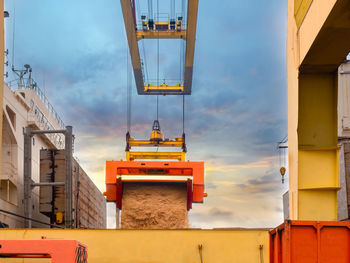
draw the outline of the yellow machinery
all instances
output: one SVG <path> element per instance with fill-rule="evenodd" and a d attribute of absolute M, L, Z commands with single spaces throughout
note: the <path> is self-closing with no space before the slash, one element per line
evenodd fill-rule
<path fill-rule="evenodd" d="M 162 141 L 163 141 L 163 136 L 160 130 L 159 120 L 155 120 L 153 124 L 152 130 L 150 136 L 150 142 L 152 142 L 156 144 L 157 144 Z"/>
<path fill-rule="evenodd" d="M 129 161 L 144 159 L 152 159 L 157 160 L 162 159 L 184 161 L 187 149 L 185 141 L 185 134 L 183 133 L 182 137 L 175 138 L 175 140 L 164 139 L 160 129 L 159 121 L 155 120 L 153 124 L 152 129 L 149 140 L 136 140 L 131 137 L 129 131 L 126 135 L 126 160 Z M 181 148 L 181 151 L 169 152 L 163 152 L 159 151 L 153 152 L 135 151 L 131 151 L 132 147 L 151 147 Z"/>
<path fill-rule="evenodd" d="M 191 94 L 194 55 L 198 5 L 198 0 L 188 0 L 187 9 L 187 23 L 185 26 L 181 17 L 172 17 L 169 21 L 158 18 L 154 21 L 152 11 L 148 18 L 145 16 L 141 16 L 142 22 L 140 28 L 136 22 L 136 16 L 135 7 L 132 0 L 121 0 L 121 3 L 128 42 L 133 70 L 138 94 L 145 95 L 183 95 L 183 94 L 187 95 Z M 172 85 L 164 83 L 163 84 L 155 83 L 157 84 L 145 83 L 142 70 L 138 41 L 142 41 L 145 39 L 179 39 L 186 42 L 186 48 L 183 77 L 183 82 Z M 153 3 L 149 0 L 149 4 Z"/>

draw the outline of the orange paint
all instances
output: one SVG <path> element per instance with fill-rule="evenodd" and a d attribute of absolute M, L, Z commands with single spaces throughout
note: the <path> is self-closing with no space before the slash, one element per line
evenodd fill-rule
<path fill-rule="evenodd" d="M 330 262 L 343 263 L 350 262 L 350 222 L 326 221 L 296 221 L 286 220 L 283 224 L 270 231 L 270 263 L 313 263 Z"/>
<path fill-rule="evenodd" d="M 118 193 L 123 190 L 117 182 L 117 175 L 146 175 L 151 174 L 169 176 L 190 176 L 192 183 L 192 198 L 190 198 L 193 203 L 203 203 L 203 199 L 205 195 L 204 190 L 204 162 L 180 162 L 148 161 L 144 162 L 140 161 L 106 161 L 106 200 L 112 202 L 117 202 L 117 207 L 121 206 L 120 201 L 121 193 Z M 167 182 L 173 182 L 170 178 Z M 157 183 L 157 180 L 152 181 Z"/>
<path fill-rule="evenodd" d="M 19 258 L 51 258 L 52 263 L 87 263 L 87 247 L 81 243 L 75 240 L 54 240 L 42 239 L 40 240 L 0 240 L 0 257 Z"/>

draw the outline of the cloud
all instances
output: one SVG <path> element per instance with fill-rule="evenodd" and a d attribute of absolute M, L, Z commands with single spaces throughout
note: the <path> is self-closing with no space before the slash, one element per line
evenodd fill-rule
<path fill-rule="evenodd" d="M 192 95 L 185 97 L 185 130 L 188 149 L 187 158 L 191 160 L 204 160 L 206 165 L 206 189 L 209 195 L 204 204 L 196 205 L 190 213 L 191 224 L 195 227 L 272 226 L 282 220 L 281 195 L 286 189 L 286 185 L 281 185 L 278 173 L 276 143 L 287 133 L 286 108 L 285 33 L 286 20 L 284 16 L 286 9 L 286 1 L 274 0 L 265 2 L 224 0 L 221 4 L 224 8 L 218 12 L 212 12 L 217 9 L 216 1 L 208 1 L 199 5 L 193 80 Z M 127 62 L 128 51 L 123 19 L 119 2 L 108 0 L 102 2 L 79 0 L 75 1 L 63 0 L 56 3 L 39 0 L 16 0 L 15 67 L 28 63 L 32 66 L 34 78 L 43 89 L 66 124 L 72 125 L 76 136 L 75 153 L 83 167 L 103 192 L 104 186 L 104 168 L 106 160 L 118 160 L 125 157 Z M 156 96 L 137 96 L 134 81 L 132 77 L 132 136 L 138 139 L 148 138 L 152 123 L 156 116 Z M 182 96 L 159 96 L 159 114 L 162 131 L 166 138 L 180 137 L 182 133 Z M 160 79 L 167 77 L 177 79 L 180 75 L 178 52 L 180 48 L 179 41 L 160 41 Z M 157 76 L 157 41 L 145 41 L 147 68 L 150 79 Z M 5 0 L 5 8 L 10 11 L 10 18 L 6 19 L 6 46 L 12 54 L 13 1 Z M 13 61 L 10 55 L 10 66 Z"/>
<path fill-rule="evenodd" d="M 216 208 L 211 208 L 209 212 L 210 215 L 215 216 L 215 218 L 220 218 L 229 219 L 235 214 L 232 212 L 227 210 Z"/>

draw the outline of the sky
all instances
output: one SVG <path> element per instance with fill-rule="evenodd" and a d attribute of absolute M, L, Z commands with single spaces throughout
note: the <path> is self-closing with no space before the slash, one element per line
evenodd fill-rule
<path fill-rule="evenodd" d="M 285 51 L 286 33 L 287 1 L 275 0 L 264 1 L 248 0 L 222 0 L 219 5 L 217 1 L 199 1 L 192 93 L 185 98 L 185 129 L 188 152 L 186 157 L 189 161 L 205 161 L 205 185 L 208 196 L 203 204 L 196 204 L 189 213 L 190 225 L 194 228 L 247 227 L 274 227 L 283 221 L 282 194 L 287 191 L 288 185 L 281 183 L 279 171 L 281 157 L 276 146 L 287 134 L 286 65 Z M 148 138 L 156 112 L 156 96 L 138 96 L 133 82 L 127 76 L 129 71 L 128 50 L 120 1 L 110 0 L 30 0 L 5 0 L 5 9 L 11 14 L 5 21 L 6 47 L 9 51 L 9 77 L 4 80 L 10 82 L 14 77 L 10 68 L 13 64 L 18 69 L 29 63 L 33 69 L 34 79 L 45 93 L 67 126 L 72 124 L 75 136 L 74 155 L 99 188 L 103 192 L 105 161 L 125 159 L 126 108 L 127 82 L 132 84 L 132 102 L 131 135 L 138 139 Z M 168 138 L 180 137 L 182 133 L 182 96 L 159 96 L 159 119 L 163 134 Z M 161 40 L 159 44 L 159 78 L 180 79 L 181 68 L 180 63 L 181 40 Z M 150 40 L 144 40 L 146 60 L 142 54 L 149 79 L 157 79 L 157 42 Z M 114 204 L 108 204 L 108 226 L 114 227 Z M 140 13 L 147 12 L 146 0 L 136 0 Z M 160 12 L 169 12 L 168 1 L 161 1 Z M 176 0 L 177 12 L 180 7 L 180 1 Z"/>

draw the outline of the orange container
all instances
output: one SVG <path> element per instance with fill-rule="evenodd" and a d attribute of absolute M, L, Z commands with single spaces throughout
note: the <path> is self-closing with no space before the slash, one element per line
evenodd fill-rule
<path fill-rule="evenodd" d="M 285 222 L 276 228 L 270 231 L 270 263 L 341 263 L 350 262 L 350 222 L 326 221 L 296 221 L 286 220 Z"/>

